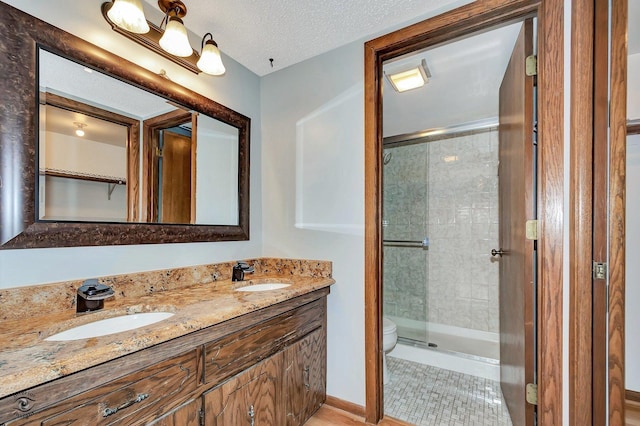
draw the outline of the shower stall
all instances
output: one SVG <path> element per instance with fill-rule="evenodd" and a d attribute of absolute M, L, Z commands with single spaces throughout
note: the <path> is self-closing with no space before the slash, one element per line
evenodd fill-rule
<path fill-rule="evenodd" d="M 499 292 L 498 263 L 492 260 L 491 249 L 498 246 L 498 144 L 497 118 L 384 139 L 383 172 L 383 315 L 396 323 L 399 337 L 397 348 L 389 355 L 494 379 L 499 379 Z"/>

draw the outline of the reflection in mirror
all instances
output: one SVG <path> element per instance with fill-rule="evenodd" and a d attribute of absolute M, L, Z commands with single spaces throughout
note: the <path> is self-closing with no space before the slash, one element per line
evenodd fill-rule
<path fill-rule="evenodd" d="M 238 172 L 239 129 L 208 116 L 184 109 L 180 105 L 41 49 L 39 55 L 40 123 L 39 164 L 40 168 L 38 218 L 42 220 L 85 222 L 137 222 L 216 225 L 239 225 L 239 199 Z"/>
<path fill-rule="evenodd" d="M 239 225 L 238 208 L 238 192 L 239 184 L 236 166 L 239 162 L 239 133 L 238 129 L 207 116 L 200 115 L 198 123 L 197 132 L 198 145 L 197 150 L 197 177 L 196 198 L 200 201 L 196 206 L 196 217 L 204 223 L 220 223 Z"/>
<path fill-rule="evenodd" d="M 39 158 L 39 219 L 63 221 L 69 220 L 110 221 L 127 221 L 126 176 L 128 129 L 125 125 L 106 121 L 77 111 L 72 111 L 46 103 L 40 105 L 41 124 Z M 47 98 L 46 92 L 41 97 Z"/>

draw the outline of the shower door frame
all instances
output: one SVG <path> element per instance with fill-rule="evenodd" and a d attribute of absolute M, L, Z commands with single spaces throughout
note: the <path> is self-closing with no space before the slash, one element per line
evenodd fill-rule
<path fill-rule="evenodd" d="M 538 317 L 538 371 L 539 383 L 538 420 L 542 425 L 563 424 L 563 301 L 563 254 L 564 156 L 564 0 L 531 1 L 527 0 L 478 0 L 472 3 L 370 41 L 365 44 L 365 325 L 366 421 L 375 424 L 383 417 L 382 360 L 382 135 L 382 65 L 385 60 L 442 43 L 500 25 L 519 21 L 531 16 L 538 17 L 538 65 L 540 102 L 538 131 L 543 142 L 539 148 L 540 157 L 538 199 L 539 234 L 538 297 L 539 310 Z M 589 101 L 579 96 L 571 103 Z"/>

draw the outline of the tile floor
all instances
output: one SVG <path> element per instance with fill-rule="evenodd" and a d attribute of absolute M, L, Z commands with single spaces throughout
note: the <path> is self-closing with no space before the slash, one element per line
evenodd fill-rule
<path fill-rule="evenodd" d="M 452 426 L 512 426 L 501 392 L 499 382 L 408 361 L 392 357 L 387 357 L 388 368 L 391 375 L 391 381 L 384 389 L 384 414 L 419 426 L 437 426 L 441 425 Z"/>

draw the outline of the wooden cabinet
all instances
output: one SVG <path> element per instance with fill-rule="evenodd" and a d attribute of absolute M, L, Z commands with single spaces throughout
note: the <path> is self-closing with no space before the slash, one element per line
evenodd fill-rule
<path fill-rule="evenodd" d="M 4 398 L 0 399 L 0 426 L 31 425 L 53 426 L 64 425 L 119 425 L 194 426 L 205 425 L 228 426 L 265 426 L 302 425 L 325 401 L 326 367 L 326 295 L 329 289 L 322 289 L 143 350 Z"/>
<path fill-rule="evenodd" d="M 191 400 L 173 411 L 167 414 L 159 419 L 151 421 L 149 424 L 155 426 L 198 426 L 202 425 L 203 417 L 203 413 L 201 410 L 201 398 L 196 398 L 198 399 Z"/>
<path fill-rule="evenodd" d="M 241 373 L 219 386 L 204 394 L 204 426 L 282 426 L 282 377 L 283 353 L 280 352 Z"/>
<path fill-rule="evenodd" d="M 291 346 L 284 351 L 284 360 L 285 364 L 283 386 L 284 392 L 286 421 L 286 425 L 300 425 L 305 423 L 320 407 L 324 403 L 326 395 L 326 346 L 325 329 L 321 327 L 300 341 Z"/>
<path fill-rule="evenodd" d="M 143 420 L 151 416 L 158 417 L 167 412 L 180 403 L 183 398 L 196 390 L 198 384 L 196 351 L 190 351 L 182 355 L 156 364 L 137 372 L 112 381 L 107 384 L 83 393 L 32 416 L 7 423 L 7 425 L 40 424 L 44 426 L 71 425 L 98 425 L 115 424 L 130 425 L 144 423 Z"/>

